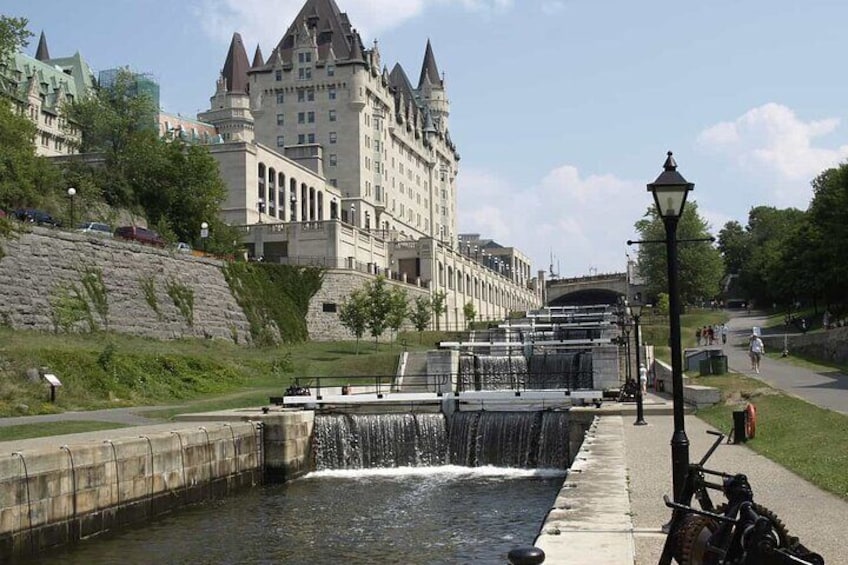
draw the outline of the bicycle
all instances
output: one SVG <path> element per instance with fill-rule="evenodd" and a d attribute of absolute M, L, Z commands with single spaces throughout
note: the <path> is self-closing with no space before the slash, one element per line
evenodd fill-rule
<path fill-rule="evenodd" d="M 824 559 L 801 544 L 797 537 L 790 536 L 786 527 L 776 514 L 753 500 L 753 492 L 746 476 L 707 469 L 704 465 L 726 436 L 722 432 L 707 431 L 717 439 L 699 462 L 689 464 L 680 502 L 675 502 L 664 496 L 665 505 L 673 509 L 672 517 L 659 565 L 670 565 L 672 557 L 680 565 L 824 565 Z M 728 501 L 716 507 L 713 503 L 708 490 L 720 490 Z M 707 479 L 707 475 L 721 478 L 721 484 Z M 699 502 L 700 509 L 691 506 L 693 497 Z"/>

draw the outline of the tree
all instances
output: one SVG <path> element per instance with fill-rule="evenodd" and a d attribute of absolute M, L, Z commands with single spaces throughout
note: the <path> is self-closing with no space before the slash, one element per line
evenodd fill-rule
<path fill-rule="evenodd" d="M 361 289 L 357 289 L 352 292 L 344 302 L 340 305 L 339 312 L 339 317 L 341 324 L 351 332 L 356 338 L 356 351 L 358 355 L 359 341 L 364 334 L 367 325 L 368 317 L 368 298 L 365 292 Z"/>
<path fill-rule="evenodd" d="M 435 317 L 436 325 L 436 330 L 439 331 L 440 316 L 446 312 L 446 292 L 441 290 L 435 292 L 432 296 L 432 310 Z"/>
<path fill-rule="evenodd" d="M 0 61 L 5 61 L 11 57 L 17 52 L 28 45 L 28 40 L 34 35 L 27 29 L 28 21 L 26 18 L 18 18 L 0 15 Z"/>
<path fill-rule="evenodd" d="M 737 274 L 741 272 L 748 261 L 750 253 L 750 238 L 748 233 L 739 222 L 734 220 L 727 222 L 718 235 L 718 248 L 722 255 L 727 273 Z"/>
<path fill-rule="evenodd" d="M 463 307 L 463 312 L 467 325 L 468 329 L 476 316 L 476 311 L 473 302 L 469 300 Z"/>
<path fill-rule="evenodd" d="M 375 278 L 370 284 L 366 285 L 365 292 L 367 299 L 367 326 L 375 340 L 375 349 L 377 346 L 379 337 L 381 336 L 387 326 L 387 320 L 391 309 L 390 294 L 386 286 L 386 280 L 384 276 L 380 275 Z"/>
<path fill-rule="evenodd" d="M 680 299 L 683 305 L 699 302 L 717 296 L 724 270 L 720 252 L 709 242 L 686 242 L 678 241 L 678 247 Z M 646 278 L 649 295 L 656 297 L 662 292 L 667 292 L 668 286 L 666 245 L 647 243 L 640 246 L 638 255 L 640 272 Z M 677 226 L 677 240 L 692 239 L 703 239 L 709 237 L 708 224 L 699 216 L 697 203 L 693 201 L 687 204 Z M 658 215 L 655 208 L 651 207 L 647 211 L 644 218 L 636 223 L 636 229 L 640 235 L 640 239 L 664 241 L 666 236 L 663 221 Z"/>
<path fill-rule="evenodd" d="M 429 327 L 431 321 L 432 309 L 431 300 L 425 296 L 419 296 L 415 298 L 414 307 L 410 313 L 410 319 L 413 325 L 419 333 L 419 340 L 420 342 L 421 333 Z"/>
<path fill-rule="evenodd" d="M 398 287 L 393 287 L 390 292 L 389 301 L 390 306 L 387 320 L 387 324 L 395 333 L 395 339 L 400 329 L 409 314 L 409 309 L 408 294 L 406 290 Z"/>
<path fill-rule="evenodd" d="M 848 278 L 848 264 L 845 260 L 845 251 L 848 247 L 848 183 L 848 164 L 843 164 L 838 167 L 829 169 L 821 173 L 812 183 L 814 195 L 808 210 L 811 226 L 820 237 L 819 257 L 821 262 L 815 268 L 822 271 L 822 292 L 829 303 L 843 304 L 845 283 Z"/>

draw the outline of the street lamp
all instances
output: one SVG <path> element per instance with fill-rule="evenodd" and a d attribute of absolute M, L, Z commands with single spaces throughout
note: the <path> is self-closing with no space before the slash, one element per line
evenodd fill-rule
<path fill-rule="evenodd" d="M 263 223 L 263 219 L 262 214 L 264 213 L 265 209 L 265 203 L 264 199 L 260 198 L 258 202 L 259 221 L 257 222 L 262 223 Z"/>
<path fill-rule="evenodd" d="M 207 240 L 209 233 L 209 224 L 205 221 L 201 223 L 201 228 L 200 235 L 202 244 L 202 248 L 204 252 L 206 252 L 207 246 Z"/>
<path fill-rule="evenodd" d="M 296 208 L 297 198 L 295 194 L 292 194 L 290 198 L 290 221 L 295 223 L 296 219 Z"/>
<path fill-rule="evenodd" d="M 337 219 L 337 198 L 334 196 L 331 201 L 331 219 L 333 220 Z"/>
<path fill-rule="evenodd" d="M 68 187 L 67 192 L 69 199 L 70 223 L 70 228 L 74 229 L 75 225 L 74 202 L 74 198 L 76 194 L 76 189 L 73 187 Z"/>
<path fill-rule="evenodd" d="M 355 203 L 351 203 L 350 208 L 350 223 L 354 226 L 356 226 L 356 215 L 355 217 L 356 208 Z"/>
<path fill-rule="evenodd" d="M 635 341 L 636 350 L 635 359 L 639 379 L 636 396 L 637 404 L 637 418 L 633 425 L 646 425 L 647 423 L 644 419 L 643 397 L 641 373 L 642 367 L 640 356 L 640 318 L 642 313 L 643 305 L 639 304 L 634 304 L 630 306 L 630 312 L 634 321 Z"/>
<path fill-rule="evenodd" d="M 685 431 L 683 396 L 680 313 L 681 309 L 678 278 L 677 227 L 679 220 L 682 216 L 688 192 L 694 189 L 694 184 L 687 182 L 677 170 L 677 165 L 670 150 L 661 173 L 654 182 L 647 185 L 647 190 L 653 194 L 658 214 L 662 219 L 665 227 L 666 239 L 669 304 L 669 319 L 672 373 L 674 430 L 671 442 L 674 500 L 681 503 L 689 461 L 689 441 Z"/>

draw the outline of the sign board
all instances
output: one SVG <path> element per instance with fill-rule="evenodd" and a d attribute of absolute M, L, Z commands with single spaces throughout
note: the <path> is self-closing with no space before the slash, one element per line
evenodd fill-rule
<path fill-rule="evenodd" d="M 47 373 L 46 372 L 43 376 L 48 382 L 51 386 L 55 387 L 62 386 L 62 384 L 58 378 L 53 374 Z"/>
<path fill-rule="evenodd" d="M 209 234 L 209 232 L 208 228 L 203 229 L 202 227 L 200 234 L 200 237 L 203 238 L 207 238 Z"/>

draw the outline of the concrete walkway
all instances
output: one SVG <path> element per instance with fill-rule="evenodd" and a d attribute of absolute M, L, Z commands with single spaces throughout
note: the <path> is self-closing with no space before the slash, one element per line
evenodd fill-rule
<path fill-rule="evenodd" d="M 789 361 L 764 357 L 761 363 L 761 372 L 757 375 L 751 370 L 747 347 L 748 340 L 753 327 L 762 327 L 767 317 L 757 313 L 748 314 L 741 312 L 731 314 L 731 319 L 727 325 L 729 330 L 728 343 L 724 348 L 730 369 L 758 379 L 789 394 L 803 399 L 815 405 L 848 415 L 848 376 L 831 369 L 816 370 L 798 366 Z M 771 332 L 765 335 L 783 336 L 778 332 Z M 777 353 L 766 348 L 767 353 Z"/>

